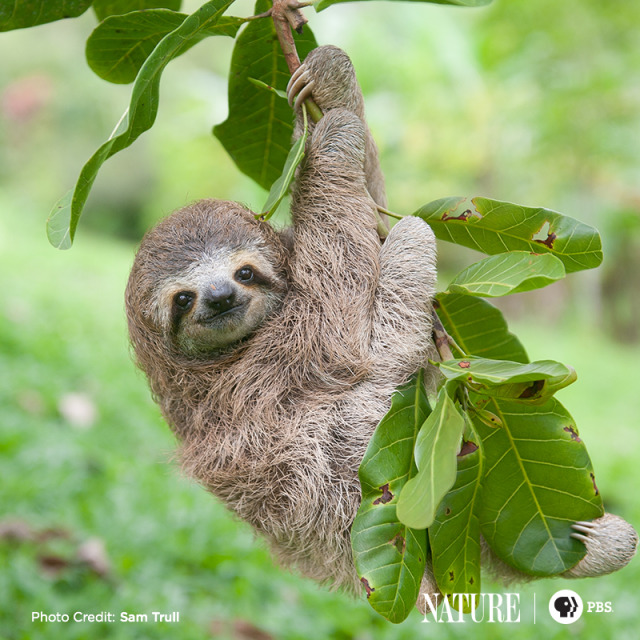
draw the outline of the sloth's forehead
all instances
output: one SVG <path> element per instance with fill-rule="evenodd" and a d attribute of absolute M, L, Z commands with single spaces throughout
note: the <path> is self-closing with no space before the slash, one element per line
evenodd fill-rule
<path fill-rule="evenodd" d="M 249 266 L 263 274 L 266 278 L 279 279 L 268 252 L 255 246 L 250 246 L 241 248 L 225 247 L 210 248 L 196 256 L 188 263 L 183 264 L 180 268 L 174 264 L 167 271 L 161 282 L 159 289 L 161 298 L 181 290 L 208 288 L 213 280 L 222 279 L 231 279 L 237 270 Z"/>
<path fill-rule="evenodd" d="M 234 249 L 227 247 L 207 250 L 191 256 L 189 260 L 180 265 L 170 264 L 164 279 L 165 286 L 172 286 L 180 283 L 194 287 L 201 283 L 206 285 L 212 278 L 226 275 L 241 267 L 246 261 L 255 256 L 258 252 L 247 249 Z"/>

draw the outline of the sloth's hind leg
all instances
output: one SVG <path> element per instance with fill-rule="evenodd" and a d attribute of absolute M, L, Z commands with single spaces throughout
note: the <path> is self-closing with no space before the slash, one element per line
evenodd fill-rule
<path fill-rule="evenodd" d="M 623 519 L 606 512 L 603 516 L 592 521 L 575 523 L 573 527 L 576 532 L 570 535 L 575 538 L 581 540 L 587 548 L 587 554 L 576 566 L 562 574 L 562 577 L 573 578 L 593 577 L 614 572 L 626 566 L 635 554 L 638 542 L 638 535 L 632 526 Z"/>

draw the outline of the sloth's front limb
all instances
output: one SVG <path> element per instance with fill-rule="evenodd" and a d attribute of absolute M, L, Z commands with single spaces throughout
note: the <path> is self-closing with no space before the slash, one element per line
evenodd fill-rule
<path fill-rule="evenodd" d="M 307 155 L 300 168 L 292 197 L 293 248 L 290 263 L 291 285 L 299 294 L 295 297 L 299 307 L 291 310 L 296 325 L 300 327 L 300 313 L 306 313 L 305 339 L 315 344 L 313 352 L 317 363 L 310 366 L 350 383 L 361 378 L 367 365 L 371 327 L 371 309 L 378 276 L 378 257 L 380 246 L 376 230 L 375 205 L 366 188 L 364 172 L 364 125 L 357 116 L 347 110 L 335 109 L 326 113 L 316 126 L 307 144 Z"/>
<path fill-rule="evenodd" d="M 428 358 L 435 358 L 436 354 L 431 334 L 432 326 L 432 299 L 435 293 L 436 275 L 436 242 L 431 228 L 419 218 L 408 217 L 403 219 L 393 227 L 380 252 L 380 274 L 375 301 L 371 351 L 375 375 L 380 379 L 389 381 L 398 386 L 421 367 L 425 366 Z"/>
<path fill-rule="evenodd" d="M 287 89 L 289 100 L 296 112 L 296 128 L 293 137 L 298 138 L 303 132 L 303 119 L 301 113 L 301 106 L 305 98 L 311 97 L 325 114 L 333 109 L 344 109 L 356 115 L 364 124 L 365 153 L 364 168 L 368 190 L 375 203 L 386 209 L 387 205 L 383 175 L 380 168 L 377 147 L 366 122 L 362 93 L 356 78 L 353 66 L 347 54 L 335 46 L 328 45 L 313 49 L 292 77 Z M 314 124 L 310 122 L 310 128 L 314 129 Z"/>

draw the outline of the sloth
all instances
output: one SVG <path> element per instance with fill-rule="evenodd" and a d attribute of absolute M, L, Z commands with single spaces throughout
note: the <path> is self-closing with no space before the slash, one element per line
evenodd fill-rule
<path fill-rule="evenodd" d="M 137 253 L 126 290 L 126 308 L 131 339 L 138 365 L 144 370 L 164 416 L 181 443 L 183 468 L 265 538 L 280 563 L 324 584 L 354 593 L 362 591 L 352 558 L 349 532 L 361 500 L 357 470 L 376 426 L 389 409 L 393 391 L 437 354 L 431 337 L 436 251 L 434 236 L 426 222 L 414 217 L 404 218 L 393 227 L 382 244 L 376 229 L 376 205 L 387 204 L 376 148 L 364 118 L 363 98 L 349 58 L 331 45 L 313 50 L 288 86 L 290 99 L 296 98 L 297 132 L 301 132 L 300 102 L 311 95 L 325 115 L 312 126 L 305 154 L 292 192 L 292 228 L 280 233 L 239 203 L 204 199 L 171 214 L 145 236 Z M 604 574 L 626 565 L 635 550 L 637 535 L 624 520 L 607 514 L 597 521 L 576 524 L 576 535 L 586 543 L 587 556 L 565 575 L 579 577 Z M 510 580 L 517 572 L 495 558 L 488 558 L 498 574 Z M 427 568 L 422 591 L 437 589 Z"/>

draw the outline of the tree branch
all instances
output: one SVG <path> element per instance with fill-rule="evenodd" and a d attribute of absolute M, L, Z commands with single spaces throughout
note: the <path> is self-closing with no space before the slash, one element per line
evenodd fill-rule
<path fill-rule="evenodd" d="M 301 33 L 304 26 L 308 21 L 300 11 L 302 7 L 308 6 L 307 3 L 300 3 L 295 0 L 273 0 L 271 15 L 277 36 L 290 73 L 293 74 L 301 64 L 295 45 L 291 28 Z M 311 98 L 306 98 L 305 104 L 312 120 L 317 123 L 322 117 L 322 112 Z"/>

